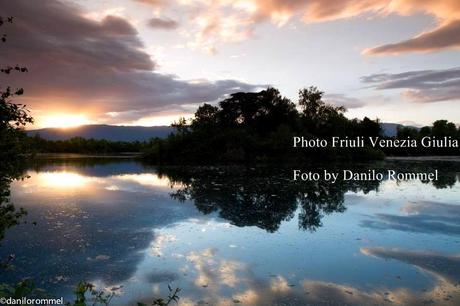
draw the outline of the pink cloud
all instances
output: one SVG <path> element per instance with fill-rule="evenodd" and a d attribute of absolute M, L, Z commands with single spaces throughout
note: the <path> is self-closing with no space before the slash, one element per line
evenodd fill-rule
<path fill-rule="evenodd" d="M 434 1 L 411 0 L 257 0 L 178 0 L 169 2 L 168 6 L 175 6 L 188 7 L 194 16 L 191 20 L 192 28 L 195 33 L 193 45 L 198 46 L 203 45 L 207 48 L 215 48 L 219 44 L 242 41 L 251 37 L 257 24 L 264 22 L 271 22 L 281 27 L 295 17 L 306 23 L 314 23 L 355 17 L 367 14 L 382 16 L 393 14 L 405 16 L 421 13 L 434 16 L 438 22 L 438 27 L 401 42 L 388 44 L 365 50 L 366 55 L 386 54 L 397 54 L 411 52 L 432 52 L 452 48 L 458 48 L 460 44 L 460 1 L 456 0 Z M 157 5 L 160 0 L 135 0 Z"/>

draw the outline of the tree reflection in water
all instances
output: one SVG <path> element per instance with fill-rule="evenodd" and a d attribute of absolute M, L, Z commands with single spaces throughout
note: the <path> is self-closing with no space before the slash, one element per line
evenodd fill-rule
<path fill-rule="evenodd" d="M 190 216 L 183 210 L 190 209 L 199 215 L 192 206 L 184 207 L 179 206 L 179 210 L 168 210 L 174 201 L 167 201 L 161 196 L 156 205 L 152 207 L 152 195 L 157 193 L 155 188 L 136 197 L 137 206 L 122 205 L 132 201 L 133 192 L 141 189 L 109 191 L 104 188 L 123 173 L 135 177 L 141 174 L 151 181 L 153 174 L 166 177 L 175 187 L 171 197 L 181 201 L 191 201 L 202 214 L 216 213 L 238 227 L 256 226 L 271 233 L 277 231 L 283 222 L 297 218 L 300 230 L 314 231 L 320 227 L 324 216 L 336 212 L 344 212 L 350 200 L 346 195 L 353 192 L 366 193 L 377 191 L 380 185 L 388 182 L 373 182 L 353 181 L 332 183 L 323 181 L 313 182 L 292 182 L 292 169 L 260 167 L 192 167 L 186 168 L 168 167 L 151 169 L 140 164 L 109 164 L 100 168 L 101 163 L 85 160 L 77 163 L 80 175 L 90 177 L 97 176 L 102 183 L 93 188 L 102 188 L 103 193 L 97 195 L 107 201 L 112 201 L 108 194 L 116 196 L 123 210 L 114 209 L 106 213 L 102 206 L 92 205 L 91 216 L 76 233 L 85 235 L 86 240 L 92 247 L 85 253 L 76 249 L 73 245 L 63 248 L 51 243 L 52 238 L 42 243 L 49 252 L 43 252 L 43 260 L 34 250 L 34 246 L 24 244 L 23 252 L 30 251 L 27 256 L 41 263 L 36 270 L 47 271 L 56 266 L 56 261 L 44 259 L 54 250 L 66 249 L 57 256 L 70 277 L 68 282 L 73 284 L 75 279 L 87 275 L 91 279 L 100 278 L 110 284 L 128 280 L 143 257 L 141 251 L 147 248 L 151 238 L 150 232 L 140 232 L 139 229 L 159 228 Z M 270 305 L 286 298 L 292 303 L 299 301 L 325 306 L 334 294 L 339 305 L 345 301 L 352 305 L 364 305 L 364 300 L 372 300 L 379 292 L 359 292 L 360 288 L 345 287 L 339 283 L 334 286 L 330 284 L 307 279 L 302 284 L 302 288 L 285 285 L 280 277 L 272 282 L 257 285 L 255 289 L 245 282 L 240 286 L 253 288 L 260 298 L 259 303 L 246 303 L 256 305 Z M 438 188 L 450 188 L 456 184 L 459 163 L 432 164 L 429 169 L 424 163 L 401 163 L 396 165 L 388 163 L 353 165 L 355 171 L 363 171 L 370 168 L 379 170 L 394 169 L 401 171 L 429 171 L 436 167 L 442 176 L 436 183 L 423 182 Z M 390 210 L 387 215 L 376 215 L 372 223 L 363 221 L 360 226 L 382 229 L 387 228 L 402 229 L 400 223 L 404 222 L 406 230 L 427 233 L 438 232 L 431 221 L 443 220 L 431 215 L 424 221 L 423 211 L 415 217 L 396 218 L 389 216 Z M 372 248 L 363 249 L 362 254 L 413 263 L 423 268 L 432 262 L 433 257 L 395 254 Z M 9 184 L 14 178 L 19 177 L 22 172 L 18 169 L 2 176 L 2 201 L 8 204 Z M 450 271 L 458 271 L 458 262 L 449 256 L 445 261 L 437 255 L 436 261 L 441 267 L 447 262 Z M 62 164 L 69 167 L 75 162 L 61 161 L 55 164 L 36 164 L 33 169 L 47 171 Z M 34 230 L 36 237 L 51 237 L 45 223 L 40 222 Z M 149 279 L 173 278 L 181 274 L 173 270 L 159 275 L 150 274 Z M 397 301 L 399 297 L 404 302 L 397 305 L 417 305 L 420 299 L 414 299 L 414 303 L 407 302 L 406 297 L 389 291 Z M 438 205 L 450 220 L 456 219 L 451 207 Z M 434 209 L 430 203 L 417 204 L 416 208 L 428 211 Z M 106 254 L 111 260 L 101 261 L 91 260 L 99 254 Z M 125 217 L 135 206 L 137 213 L 130 219 Z M 107 230 L 99 232 L 101 224 L 97 225 L 96 219 L 102 221 Z M 193 294 L 193 288 L 182 291 L 185 297 Z M 351 165 L 336 165 L 336 170 L 351 168 Z M 115 272 L 115 278 L 105 277 L 107 271 Z M 458 233 L 454 224 L 449 233 L 453 235 Z M 245 296 L 234 295 L 239 301 L 245 302 Z M 316 299 L 315 291 L 326 293 Z M 451 288 L 446 283 L 440 289 Z M 62 237 L 62 229 L 55 234 Z M 171 213 L 175 218 L 164 218 Z M 379 296 L 375 304 L 384 299 Z M 245 267 L 243 259 L 242 264 L 235 267 Z M 123 224 L 123 228 L 112 224 Z M 424 300 L 432 298 L 426 294 Z M 304 290 L 311 292 L 307 297 Z M 124 182 L 116 181 L 122 187 Z M 279 291 L 281 285 L 286 291 Z M 410 187 L 410 182 L 402 188 Z M 94 198 L 88 197 L 90 204 Z M 446 234 L 446 226 L 441 230 Z M 124 242 L 113 244 L 115 240 Z M 56 190 L 49 186 L 52 193 Z M 200 285 L 198 289 L 206 290 Z M 425 258 L 427 263 L 420 261 Z"/>
<path fill-rule="evenodd" d="M 15 205 L 10 202 L 10 184 L 15 180 L 24 178 L 24 161 L 18 158 L 3 160 L 0 164 L 0 246 L 6 231 L 13 226 L 19 224 L 20 220 L 26 213 L 24 209 L 15 207 Z M 5 157 L 1 153 L 0 157 Z"/>
<path fill-rule="evenodd" d="M 170 196 L 180 201 L 193 201 L 195 206 L 204 214 L 218 212 L 219 216 L 230 221 L 235 226 L 256 226 L 271 232 L 277 231 L 282 221 L 287 221 L 293 218 L 297 209 L 301 208 L 298 217 L 299 229 L 313 231 L 322 226 L 321 220 L 324 215 L 345 211 L 345 193 L 350 192 L 361 192 L 366 194 L 372 191 L 378 191 L 381 181 L 345 181 L 339 180 L 334 183 L 322 180 L 316 181 L 295 181 L 291 179 L 293 169 L 264 167 L 260 168 L 236 167 L 162 167 L 158 169 L 160 176 L 167 176 L 171 183 L 180 187 Z M 435 163 L 428 169 L 424 163 L 406 163 L 377 163 L 373 165 L 348 165 L 356 171 L 366 171 L 371 168 L 380 171 L 394 167 L 400 172 L 411 171 L 415 172 L 439 170 L 441 174 L 439 180 L 431 184 L 438 189 L 448 188 L 453 186 L 458 179 L 451 163 Z M 335 169 L 336 172 L 344 168 L 343 164 L 339 170 Z M 431 182 L 422 182 L 427 184 Z"/>
<path fill-rule="evenodd" d="M 167 176 L 172 183 L 182 186 L 170 195 L 171 197 L 180 201 L 192 200 L 197 208 L 204 214 L 218 212 L 220 217 L 227 219 L 236 226 L 256 226 L 271 232 L 277 231 L 282 221 L 288 221 L 294 217 L 296 211 L 300 206 L 299 223 L 299 229 L 313 231 L 322 225 L 321 220 L 324 215 L 332 213 L 345 211 L 344 196 L 347 191 L 360 191 L 367 193 L 372 190 L 377 190 L 380 182 L 345 182 L 333 183 L 324 181 L 310 182 L 295 182 L 290 179 L 290 174 L 287 170 L 263 168 L 251 168 L 227 167 L 225 168 L 159 168 L 159 174 Z"/>

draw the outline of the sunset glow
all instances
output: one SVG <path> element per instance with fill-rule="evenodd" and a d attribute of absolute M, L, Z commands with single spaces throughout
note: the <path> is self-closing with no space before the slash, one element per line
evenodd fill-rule
<path fill-rule="evenodd" d="M 417 126 L 428 125 L 441 118 L 458 124 L 460 93 L 458 87 L 460 52 L 460 6 L 457 1 L 391 1 L 333 0 L 329 1 L 235 0 L 207 1 L 181 0 L 172 1 L 146 0 L 89 1 L 85 0 L 47 0 L 51 5 L 31 6 L 27 0 L 5 1 L 1 8 L 21 21 L 8 25 L 9 36 L 22 39 L 9 40 L 7 48 L 2 49 L 2 59 L 5 64 L 16 63 L 31 68 L 29 74 L 3 75 L 5 84 L 25 89 L 25 94 L 16 100 L 28 106 L 36 122 L 27 129 L 54 127 L 68 128 L 91 123 L 114 125 L 138 125 L 145 126 L 168 125 L 185 113 L 189 118 L 202 103 L 215 103 L 233 92 L 257 92 L 272 85 L 284 96 L 297 103 L 299 89 L 313 85 L 324 91 L 327 102 L 346 107 L 348 118 L 377 118 L 386 123 L 412 122 Z M 49 16 L 43 26 L 36 27 L 42 20 L 41 16 Z M 37 43 L 28 45 L 24 43 L 32 40 Z"/>
<path fill-rule="evenodd" d="M 80 126 L 85 124 L 89 124 L 90 122 L 85 115 L 79 115 L 59 114 L 44 117 L 42 120 L 39 120 L 38 124 L 42 127 L 68 128 Z"/>

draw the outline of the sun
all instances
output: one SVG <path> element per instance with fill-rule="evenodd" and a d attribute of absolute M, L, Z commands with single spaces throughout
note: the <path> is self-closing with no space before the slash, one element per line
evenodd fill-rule
<path fill-rule="evenodd" d="M 43 118 L 40 125 L 44 127 L 66 128 L 75 127 L 90 123 L 86 116 L 84 115 L 79 115 L 59 114 L 55 114 L 57 115 L 52 115 L 44 117 Z"/>

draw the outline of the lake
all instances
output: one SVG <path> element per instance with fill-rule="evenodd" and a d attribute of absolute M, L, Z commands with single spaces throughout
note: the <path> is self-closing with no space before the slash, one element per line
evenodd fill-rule
<path fill-rule="evenodd" d="M 39 287 L 56 296 L 71 297 L 75 284 L 82 280 L 90 281 L 100 288 L 120 287 L 111 305 L 135 305 L 135 301 L 150 301 L 156 296 L 167 297 L 169 285 L 181 288 L 179 305 L 460 305 L 460 163 L 449 161 L 394 161 L 353 165 L 356 169 L 439 170 L 440 180 L 432 183 L 419 181 L 343 182 L 332 184 L 328 182 L 295 182 L 291 180 L 292 168 L 254 167 L 158 167 L 145 165 L 135 160 L 62 159 L 38 162 L 27 170 L 28 178 L 11 184 L 11 201 L 28 211 L 27 223 L 13 227 L 7 232 L 0 248 L 0 259 L 15 253 L 14 269 L 0 275 L 0 281 L 16 281 L 26 276 L 33 278 Z M 351 166 L 338 164 L 326 167 L 337 169 Z"/>

